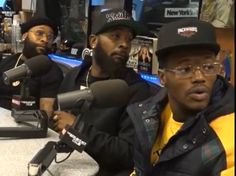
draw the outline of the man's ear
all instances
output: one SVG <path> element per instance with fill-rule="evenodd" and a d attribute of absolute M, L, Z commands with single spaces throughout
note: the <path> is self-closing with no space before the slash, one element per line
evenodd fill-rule
<path fill-rule="evenodd" d="M 164 87 L 165 87 L 166 81 L 166 77 L 165 72 L 161 70 L 161 72 L 159 69 L 158 74 L 158 75 L 160 79 L 160 84 Z"/>
<path fill-rule="evenodd" d="M 28 34 L 27 32 L 22 35 L 22 40 L 21 38 L 22 42 L 24 42 Z"/>
<path fill-rule="evenodd" d="M 89 36 L 89 44 L 92 49 L 96 47 L 97 43 L 97 39 L 98 40 L 96 35 L 92 34 Z"/>

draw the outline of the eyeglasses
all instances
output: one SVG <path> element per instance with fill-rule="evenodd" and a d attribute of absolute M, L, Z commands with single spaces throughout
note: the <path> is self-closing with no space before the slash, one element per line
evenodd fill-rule
<path fill-rule="evenodd" d="M 39 39 L 40 39 L 44 37 L 45 35 L 47 37 L 48 41 L 53 41 L 54 39 L 54 34 L 52 33 L 46 33 L 45 31 L 41 30 L 32 30 L 28 32 L 32 32 L 38 40 Z"/>
<path fill-rule="evenodd" d="M 177 78 L 183 79 L 192 77 L 195 72 L 195 71 L 199 70 L 206 76 L 212 76 L 218 74 L 220 74 L 223 68 L 223 67 L 220 63 L 214 62 L 216 63 L 205 63 L 199 66 L 188 65 L 180 66 L 170 69 L 171 68 L 160 69 L 158 70 L 162 72 L 167 71 L 174 73 Z"/>

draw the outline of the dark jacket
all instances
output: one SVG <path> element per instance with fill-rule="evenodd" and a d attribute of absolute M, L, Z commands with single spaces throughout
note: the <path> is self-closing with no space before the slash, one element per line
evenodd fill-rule
<path fill-rule="evenodd" d="M 227 83 L 226 81 L 219 77 L 216 82 L 209 106 L 204 110 L 200 112 L 195 116 L 188 120 L 175 135 L 171 137 L 167 144 L 163 148 L 158 161 L 153 167 L 150 163 L 150 158 L 152 146 L 156 139 L 155 135 L 157 134 L 160 123 L 160 116 L 164 107 L 167 103 L 167 97 L 166 90 L 163 88 L 157 95 L 142 102 L 131 105 L 127 108 L 129 114 L 133 121 L 137 135 L 134 158 L 135 162 L 136 176 L 213 176 L 220 175 L 220 172 L 226 168 L 226 159 L 225 150 L 219 138 L 214 130 L 209 124 L 213 120 L 217 118 L 224 118 L 224 115 L 229 114 L 234 112 L 234 88 Z"/>
<path fill-rule="evenodd" d="M 79 133 L 86 138 L 88 142 L 84 150 L 95 159 L 99 165 L 100 169 L 98 175 L 105 176 L 113 176 L 117 175 L 124 176 L 128 176 L 133 168 L 133 151 L 134 129 L 131 120 L 128 116 L 126 110 L 126 106 L 119 107 L 105 108 L 98 108 L 91 106 L 89 110 L 84 114 L 80 123 L 80 129 Z M 133 95 L 129 103 L 140 101 L 150 96 L 150 85 L 145 81 L 136 73 L 132 69 L 128 69 L 124 77 L 119 78 L 125 80 L 132 90 Z M 84 65 L 75 68 L 70 71 L 66 76 L 61 86 L 61 92 L 65 92 L 74 90 L 79 88 L 83 81 L 82 76 L 86 74 L 90 66 L 83 66 L 86 64 L 82 64 Z M 155 87 L 153 90 L 156 91 Z"/>

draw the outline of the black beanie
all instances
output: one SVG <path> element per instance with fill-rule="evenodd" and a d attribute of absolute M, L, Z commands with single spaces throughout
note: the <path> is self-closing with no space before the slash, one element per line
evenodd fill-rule
<path fill-rule="evenodd" d="M 27 33 L 29 29 L 35 26 L 42 25 L 46 25 L 51 27 L 54 33 L 55 38 L 56 37 L 58 33 L 58 29 L 56 25 L 57 24 L 52 23 L 54 22 L 49 19 L 45 17 L 34 17 L 32 18 L 28 21 L 24 23 L 23 22 L 20 26 L 21 28 L 21 32 L 23 35 L 26 31 Z"/>

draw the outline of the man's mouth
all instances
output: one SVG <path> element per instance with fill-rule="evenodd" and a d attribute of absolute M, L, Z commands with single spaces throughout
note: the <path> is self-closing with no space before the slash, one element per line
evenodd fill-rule
<path fill-rule="evenodd" d="M 129 56 L 128 55 L 124 53 L 116 53 L 112 55 L 118 57 L 124 58 Z"/>
<path fill-rule="evenodd" d="M 202 101 L 207 99 L 208 98 L 208 94 L 205 92 L 197 92 L 195 93 L 191 93 L 190 96 L 191 98 L 197 100 L 198 101 Z"/>
<path fill-rule="evenodd" d="M 195 100 L 198 101 L 203 101 L 207 99 L 208 99 L 209 95 L 209 94 L 206 88 L 204 87 L 200 87 L 196 88 L 191 89 L 191 91 L 189 93 L 190 97 Z"/>
<path fill-rule="evenodd" d="M 46 49 L 46 47 L 41 46 L 37 46 L 39 47 L 36 47 L 37 52 L 40 53 L 45 53 Z"/>
<path fill-rule="evenodd" d="M 117 63 L 122 63 L 124 59 L 122 56 L 117 55 L 113 55 L 112 57 L 114 62 Z"/>

